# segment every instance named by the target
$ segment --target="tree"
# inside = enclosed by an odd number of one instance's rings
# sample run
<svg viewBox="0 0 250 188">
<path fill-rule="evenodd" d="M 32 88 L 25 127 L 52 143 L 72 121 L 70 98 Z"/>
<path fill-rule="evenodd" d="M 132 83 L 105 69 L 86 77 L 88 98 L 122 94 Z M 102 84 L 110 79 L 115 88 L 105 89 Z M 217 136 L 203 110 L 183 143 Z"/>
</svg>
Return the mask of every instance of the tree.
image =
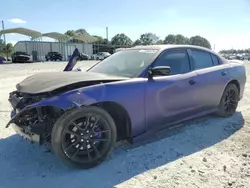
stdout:
<svg viewBox="0 0 250 188">
<path fill-rule="evenodd" d="M 169 34 L 169 36 L 168 34 L 164 40 L 164 44 L 190 44 L 189 38 L 186 37 L 180 34 L 175 35 L 171 34 Z"/>
<path fill-rule="evenodd" d="M 4 46 L 5 48 L 4 42 L 1 38 L 0 41 L 0 53 L 4 53 Z"/>
<path fill-rule="evenodd" d="M 98 40 L 94 41 L 99 44 L 105 44 L 106 41 L 103 39 L 103 37 L 95 35 L 92 36 L 94 37 Z"/>
<path fill-rule="evenodd" d="M 73 36 L 82 35 L 89 35 L 89 33 L 84 29 L 78 29 L 76 30 L 68 30 L 63 34 L 73 37 Z M 81 41 L 76 39 L 72 39 L 70 40 L 69 41 L 69 42 L 78 43 L 84 43 Z"/>
<path fill-rule="evenodd" d="M 142 45 L 142 43 L 140 39 L 138 39 L 134 41 L 133 46 Z"/>
<path fill-rule="evenodd" d="M 13 54 L 14 48 L 12 43 L 8 43 L 5 47 L 4 45 L 3 52 L 4 53 L 5 53 L 8 59 L 9 56 L 11 56 L 12 52 Z"/>
<path fill-rule="evenodd" d="M 71 37 L 76 35 L 75 31 L 73 30 L 69 30 L 65 32 L 65 35 L 71 36 Z"/>
<path fill-rule="evenodd" d="M 152 33 L 145 33 L 140 36 L 140 40 L 142 44 L 143 45 L 147 45 L 156 44 L 159 39 L 159 37 Z"/>
<path fill-rule="evenodd" d="M 175 44 L 189 44 L 189 38 L 182 36 L 184 35 L 178 34 L 175 36 Z"/>
<path fill-rule="evenodd" d="M 131 46 L 132 44 L 132 40 L 127 36 L 123 33 L 119 34 L 116 34 L 111 40 L 111 44 L 114 45 L 127 46 Z"/>
<path fill-rule="evenodd" d="M 155 43 L 158 44 L 164 44 L 164 41 L 163 40 L 159 40 Z"/>
<path fill-rule="evenodd" d="M 75 31 L 76 35 L 89 35 L 89 33 L 84 29 L 79 29 Z"/>
<path fill-rule="evenodd" d="M 190 38 L 190 43 L 191 45 L 195 45 L 205 47 L 211 49 L 211 45 L 209 41 L 206 39 L 202 37 L 197 35 L 198 36 L 194 36 Z"/>
<path fill-rule="evenodd" d="M 163 44 L 175 44 L 176 40 L 176 36 L 172 34 L 170 34 L 166 36 L 163 42 L 165 43 Z"/>
</svg>

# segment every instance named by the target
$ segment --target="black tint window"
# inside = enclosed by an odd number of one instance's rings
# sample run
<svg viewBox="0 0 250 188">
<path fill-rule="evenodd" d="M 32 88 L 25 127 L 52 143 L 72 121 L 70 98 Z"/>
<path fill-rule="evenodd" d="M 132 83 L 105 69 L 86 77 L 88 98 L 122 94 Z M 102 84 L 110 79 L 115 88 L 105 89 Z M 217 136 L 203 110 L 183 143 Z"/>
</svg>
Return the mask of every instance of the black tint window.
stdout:
<svg viewBox="0 0 250 188">
<path fill-rule="evenodd" d="M 195 50 L 191 50 L 192 52 L 192 54 L 194 62 L 194 69 L 200 69 L 204 68 L 211 67 L 213 66 L 213 62 L 211 57 L 209 53 L 202 51 Z"/>
<path fill-rule="evenodd" d="M 169 66 L 171 69 L 171 74 L 173 75 L 177 74 L 181 74 L 189 72 L 190 69 L 188 56 L 186 52 L 186 50 L 170 50 L 172 51 L 168 51 L 159 56 L 159 57 L 156 62 L 154 66 Z"/>
<path fill-rule="evenodd" d="M 218 65 L 219 64 L 219 60 L 218 59 L 215 55 L 211 54 L 211 55 L 214 65 Z"/>
</svg>

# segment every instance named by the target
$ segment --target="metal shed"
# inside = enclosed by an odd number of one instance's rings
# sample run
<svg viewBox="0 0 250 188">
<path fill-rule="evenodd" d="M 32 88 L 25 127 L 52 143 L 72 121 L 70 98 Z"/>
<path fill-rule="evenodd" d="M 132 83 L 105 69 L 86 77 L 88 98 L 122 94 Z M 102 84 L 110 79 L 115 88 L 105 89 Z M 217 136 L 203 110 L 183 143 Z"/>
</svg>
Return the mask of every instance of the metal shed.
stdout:
<svg viewBox="0 0 250 188">
<path fill-rule="evenodd" d="M 32 54 L 33 61 L 43 61 L 43 59 L 41 55 L 42 54 L 42 50 L 41 43 L 37 42 L 38 41 L 42 41 L 42 34 L 40 32 L 33 30 L 25 28 L 19 27 L 20 28 L 5 29 L 0 31 L 0 36 L 4 34 L 16 33 L 19 34 L 24 35 L 30 37 L 30 40 L 33 41 L 34 41 L 33 46 Z"/>
</svg>

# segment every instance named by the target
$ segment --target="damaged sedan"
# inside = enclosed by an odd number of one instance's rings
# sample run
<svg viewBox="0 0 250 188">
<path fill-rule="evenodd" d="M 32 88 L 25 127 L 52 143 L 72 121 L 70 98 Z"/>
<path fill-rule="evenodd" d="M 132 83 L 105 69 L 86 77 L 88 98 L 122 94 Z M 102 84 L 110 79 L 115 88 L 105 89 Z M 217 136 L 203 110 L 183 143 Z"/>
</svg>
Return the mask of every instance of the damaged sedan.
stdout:
<svg viewBox="0 0 250 188">
<path fill-rule="evenodd" d="M 73 69 L 79 57 L 79 50 L 75 50 L 64 70 L 60 72 L 39 73 L 28 77 L 16 85 L 16 90 L 9 94 L 9 101 L 13 107 L 11 118 L 6 127 L 12 126 L 17 133 L 30 140 L 41 144 L 50 143 L 55 154 L 67 164 L 82 168 L 91 168 L 103 162 L 111 152 L 117 141 L 126 140 L 132 143 L 142 139 L 156 132 L 188 120 L 212 113 L 222 117 L 230 117 L 236 112 L 238 102 L 242 99 L 246 80 L 246 75 L 244 63 L 240 61 L 229 61 L 209 49 L 195 46 L 183 45 L 154 45 L 150 46 L 138 46 L 120 51 L 101 61 L 87 70 Z"/>
</svg>

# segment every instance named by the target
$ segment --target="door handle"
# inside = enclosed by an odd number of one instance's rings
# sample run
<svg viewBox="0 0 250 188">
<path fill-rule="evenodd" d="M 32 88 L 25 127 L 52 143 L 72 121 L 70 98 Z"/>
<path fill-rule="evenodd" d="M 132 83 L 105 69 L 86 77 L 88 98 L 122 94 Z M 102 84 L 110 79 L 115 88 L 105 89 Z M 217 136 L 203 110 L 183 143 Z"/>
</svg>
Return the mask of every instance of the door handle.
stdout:
<svg viewBox="0 0 250 188">
<path fill-rule="evenodd" d="M 194 80 L 189 80 L 189 84 L 192 85 L 193 85 L 197 82 Z"/>
<path fill-rule="evenodd" d="M 227 75 L 227 72 L 223 71 L 224 72 L 221 72 L 222 77 L 223 76 Z"/>
</svg>

